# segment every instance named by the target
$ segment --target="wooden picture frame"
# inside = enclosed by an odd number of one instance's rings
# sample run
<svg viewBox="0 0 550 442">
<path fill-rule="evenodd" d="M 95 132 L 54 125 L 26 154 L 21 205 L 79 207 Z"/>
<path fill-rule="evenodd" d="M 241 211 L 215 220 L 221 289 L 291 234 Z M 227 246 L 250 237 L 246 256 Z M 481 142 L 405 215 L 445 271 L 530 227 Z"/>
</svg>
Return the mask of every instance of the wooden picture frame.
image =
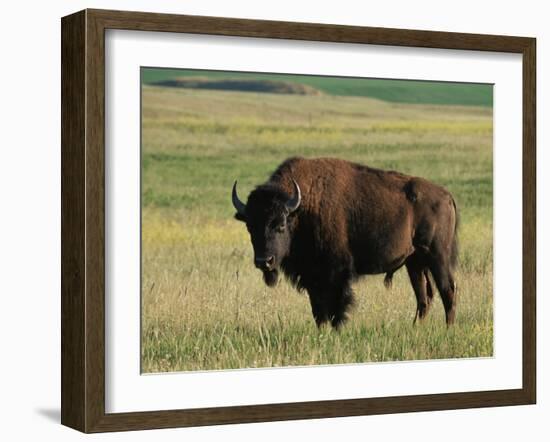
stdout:
<svg viewBox="0 0 550 442">
<path fill-rule="evenodd" d="M 62 316 L 62 424 L 86 432 L 98 432 L 301 419 L 528 404 L 535 404 L 536 396 L 536 162 L 535 146 L 536 84 L 535 68 L 536 42 L 533 38 L 301 23 L 99 10 L 85 10 L 62 18 Z M 288 403 L 109 414 L 105 412 L 105 95 L 105 33 L 107 29 L 153 31 L 280 39 L 516 53 L 522 55 L 523 77 L 523 320 L 523 381 L 520 389 Z"/>
</svg>

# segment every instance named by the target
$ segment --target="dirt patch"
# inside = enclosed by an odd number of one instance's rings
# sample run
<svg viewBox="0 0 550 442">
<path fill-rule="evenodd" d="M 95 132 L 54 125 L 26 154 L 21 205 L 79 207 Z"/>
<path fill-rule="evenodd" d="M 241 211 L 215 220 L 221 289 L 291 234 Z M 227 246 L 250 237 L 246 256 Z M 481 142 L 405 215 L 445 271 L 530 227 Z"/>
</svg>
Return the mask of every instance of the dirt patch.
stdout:
<svg viewBox="0 0 550 442">
<path fill-rule="evenodd" d="M 283 94 L 312 95 L 324 95 L 321 91 L 313 87 L 303 84 L 283 81 L 267 80 L 245 79 L 225 79 L 221 80 L 204 77 L 181 77 L 152 83 L 157 86 L 197 89 L 225 90 L 236 91 L 257 92 Z"/>
</svg>

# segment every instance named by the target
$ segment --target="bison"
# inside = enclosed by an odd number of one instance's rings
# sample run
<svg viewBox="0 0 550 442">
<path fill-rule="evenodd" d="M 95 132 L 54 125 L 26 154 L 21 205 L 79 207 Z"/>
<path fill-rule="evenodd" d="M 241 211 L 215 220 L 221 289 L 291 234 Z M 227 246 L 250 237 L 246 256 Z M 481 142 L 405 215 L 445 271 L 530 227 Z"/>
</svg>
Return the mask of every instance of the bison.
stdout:
<svg viewBox="0 0 550 442">
<path fill-rule="evenodd" d="M 386 274 L 385 285 L 389 286 L 394 272 L 405 265 L 417 300 L 417 307 L 414 321 L 425 318 L 434 296 L 429 276 L 430 272 L 443 301 L 448 326 L 455 320 L 456 288 L 453 273 L 457 260 L 457 241 L 458 213 L 454 199 L 446 189 L 425 179 L 393 171 L 386 171 L 339 159 L 328 158 L 308 159 L 296 157 L 288 159 L 277 168 L 266 183 L 260 185 L 251 192 L 245 205 L 238 197 L 236 180 L 233 186 L 232 199 L 236 211 L 235 218 L 246 223 L 252 242 L 255 266 L 263 272 L 263 279 L 268 286 L 275 286 L 280 270 L 299 291 L 306 290 L 309 296 L 313 317 L 318 327 L 327 322 L 337 329 L 346 321 L 348 311 L 355 301 L 351 283 L 361 275 Z"/>
</svg>

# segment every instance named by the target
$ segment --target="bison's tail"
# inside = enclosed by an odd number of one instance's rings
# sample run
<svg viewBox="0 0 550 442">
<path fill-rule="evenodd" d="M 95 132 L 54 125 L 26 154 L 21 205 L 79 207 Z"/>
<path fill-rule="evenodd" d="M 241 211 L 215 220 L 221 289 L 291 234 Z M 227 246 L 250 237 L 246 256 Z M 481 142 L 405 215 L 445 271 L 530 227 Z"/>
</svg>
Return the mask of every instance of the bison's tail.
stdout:
<svg viewBox="0 0 550 442">
<path fill-rule="evenodd" d="M 459 252 L 458 245 L 458 238 L 459 218 L 459 214 L 455 200 L 451 197 L 455 213 L 455 223 L 453 237 L 451 247 L 451 251 L 450 262 L 453 269 L 455 269 L 457 265 Z"/>
<path fill-rule="evenodd" d="M 388 272 L 385 277 L 384 280 L 384 285 L 387 289 L 391 289 L 392 285 L 393 272 Z"/>
</svg>

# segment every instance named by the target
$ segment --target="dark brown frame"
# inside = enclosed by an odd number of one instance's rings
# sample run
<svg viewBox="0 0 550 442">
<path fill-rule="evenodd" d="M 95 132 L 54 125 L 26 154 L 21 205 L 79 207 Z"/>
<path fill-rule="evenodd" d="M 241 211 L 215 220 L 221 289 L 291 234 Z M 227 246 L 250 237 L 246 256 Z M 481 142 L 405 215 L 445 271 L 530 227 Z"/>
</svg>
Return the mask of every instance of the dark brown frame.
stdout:
<svg viewBox="0 0 550 442">
<path fill-rule="evenodd" d="M 62 18 L 62 306 L 62 392 L 61 423 L 84 432 L 96 432 L 333 417 L 528 404 L 536 402 L 536 220 L 536 119 L 536 40 L 532 38 L 317 24 L 98 10 L 85 10 Z M 518 53 L 523 57 L 523 383 L 520 389 L 292 403 L 105 414 L 105 272 L 104 267 L 105 173 L 104 168 L 105 140 L 105 86 L 104 81 L 105 29 L 153 31 L 367 44 Z"/>
</svg>

